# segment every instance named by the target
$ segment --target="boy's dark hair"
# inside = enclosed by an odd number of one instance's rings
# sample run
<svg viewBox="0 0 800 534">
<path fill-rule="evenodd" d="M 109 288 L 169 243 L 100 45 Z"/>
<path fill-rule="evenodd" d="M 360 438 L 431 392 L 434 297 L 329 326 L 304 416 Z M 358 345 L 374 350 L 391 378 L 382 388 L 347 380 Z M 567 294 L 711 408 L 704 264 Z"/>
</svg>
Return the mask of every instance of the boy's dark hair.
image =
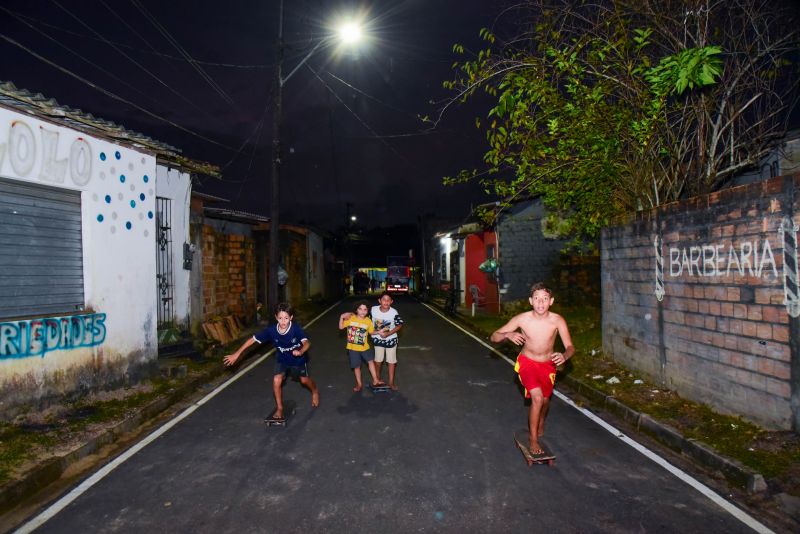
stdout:
<svg viewBox="0 0 800 534">
<path fill-rule="evenodd" d="M 553 297 L 553 291 L 543 282 L 539 282 L 531 286 L 530 297 L 533 297 L 534 293 L 541 290 L 547 292 L 550 297 Z"/>
<path fill-rule="evenodd" d="M 385 296 L 388 296 L 393 299 L 392 294 L 388 291 L 384 290 L 381 294 L 380 293 L 379 300 Z"/>
<path fill-rule="evenodd" d="M 281 302 L 283 303 L 278 303 L 275 307 L 274 312 L 275 317 L 282 311 L 287 313 L 290 317 L 294 317 L 294 311 L 291 305 L 287 302 Z"/>
<path fill-rule="evenodd" d="M 369 312 L 370 306 L 370 305 L 367 301 L 363 300 L 356 302 L 355 309 L 358 310 L 362 305 L 366 307 Z"/>
</svg>

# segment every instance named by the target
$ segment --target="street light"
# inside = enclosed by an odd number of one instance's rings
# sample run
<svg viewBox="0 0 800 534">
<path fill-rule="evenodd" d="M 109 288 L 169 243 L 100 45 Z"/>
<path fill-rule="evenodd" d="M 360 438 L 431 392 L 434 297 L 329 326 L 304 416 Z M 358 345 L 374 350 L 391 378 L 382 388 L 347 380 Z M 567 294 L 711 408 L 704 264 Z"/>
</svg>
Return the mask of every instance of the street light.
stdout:
<svg viewBox="0 0 800 534">
<path fill-rule="evenodd" d="M 276 54 L 276 71 L 273 110 L 271 189 L 270 198 L 270 220 L 268 290 L 267 300 L 270 310 L 274 310 L 278 302 L 278 284 L 277 279 L 279 255 L 279 211 L 280 207 L 279 194 L 280 171 L 282 162 L 280 148 L 280 126 L 282 115 L 282 91 L 283 87 L 299 68 L 304 65 L 323 44 L 330 43 L 336 38 L 332 36 L 321 39 L 286 77 L 282 77 L 284 43 L 283 38 L 283 0 L 280 3 L 278 38 Z M 363 38 L 363 33 L 358 22 L 350 20 L 341 24 L 336 34 L 344 44 L 351 45 L 357 42 Z"/>
</svg>

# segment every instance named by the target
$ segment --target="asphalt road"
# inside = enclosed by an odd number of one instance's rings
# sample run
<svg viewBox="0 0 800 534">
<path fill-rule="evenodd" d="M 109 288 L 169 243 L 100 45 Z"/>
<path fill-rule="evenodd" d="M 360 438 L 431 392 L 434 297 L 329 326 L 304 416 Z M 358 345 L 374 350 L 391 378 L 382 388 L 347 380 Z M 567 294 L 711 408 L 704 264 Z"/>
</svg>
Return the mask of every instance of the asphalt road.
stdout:
<svg viewBox="0 0 800 534">
<path fill-rule="evenodd" d="M 309 392 L 293 381 L 287 381 L 283 396 L 297 407 L 286 428 L 266 428 L 262 421 L 272 408 L 270 357 L 111 472 L 41 526 L 37 532 L 216 532 L 615 532 L 750 532 L 750 528 L 694 489 L 637 452 L 573 408 L 554 398 L 545 439 L 558 456 L 555 466 L 527 466 L 512 440 L 513 431 L 526 425 L 527 412 L 510 364 L 412 299 L 402 297 L 394 303 L 405 321 L 398 354 L 398 393 L 352 392 L 353 378 L 346 359 L 343 334 L 337 329 L 338 314 L 354 309 L 354 300 L 343 302 L 306 329 L 311 341 L 311 374 L 321 389 L 321 407 L 312 410 Z"/>
</svg>

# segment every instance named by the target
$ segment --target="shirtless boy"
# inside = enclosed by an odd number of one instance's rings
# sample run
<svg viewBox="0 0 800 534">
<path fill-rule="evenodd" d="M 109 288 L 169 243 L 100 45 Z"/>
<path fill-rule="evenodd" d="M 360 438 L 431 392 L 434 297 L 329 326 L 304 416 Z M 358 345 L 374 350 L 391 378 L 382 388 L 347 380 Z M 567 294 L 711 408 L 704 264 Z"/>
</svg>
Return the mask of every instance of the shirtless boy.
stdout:
<svg viewBox="0 0 800 534">
<path fill-rule="evenodd" d="M 532 400 L 529 412 L 529 426 L 531 450 L 532 455 L 542 455 L 544 451 L 538 442 L 544 433 L 544 424 L 547 414 L 556 376 L 556 368 L 561 365 L 574 354 L 575 350 L 564 318 L 549 310 L 554 301 L 551 290 L 542 283 L 537 283 L 531 289 L 530 303 L 533 309 L 515 316 L 506 324 L 492 334 L 491 341 L 497 343 L 506 340 L 523 347 L 516 361 L 515 369 L 524 388 L 526 397 L 530 396 Z M 558 333 L 565 348 L 564 353 L 554 352 L 555 337 Z"/>
</svg>

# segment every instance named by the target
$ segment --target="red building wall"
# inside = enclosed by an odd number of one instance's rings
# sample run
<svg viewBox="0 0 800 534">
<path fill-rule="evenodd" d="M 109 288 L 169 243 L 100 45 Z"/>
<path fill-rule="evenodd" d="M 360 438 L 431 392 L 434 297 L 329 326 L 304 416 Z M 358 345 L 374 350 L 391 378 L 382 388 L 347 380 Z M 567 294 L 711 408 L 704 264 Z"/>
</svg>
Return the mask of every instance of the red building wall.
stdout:
<svg viewBox="0 0 800 534">
<path fill-rule="evenodd" d="M 485 297 L 485 310 L 499 314 L 498 286 L 493 276 L 479 270 L 479 266 L 487 259 L 487 247 L 492 246 L 495 251 L 493 256 L 497 257 L 496 244 L 496 237 L 494 231 L 485 231 L 468 235 L 465 240 L 465 284 L 464 291 L 467 308 L 472 305 L 472 296 L 470 292 L 470 286 L 474 284 L 479 288 L 481 295 Z"/>
</svg>

